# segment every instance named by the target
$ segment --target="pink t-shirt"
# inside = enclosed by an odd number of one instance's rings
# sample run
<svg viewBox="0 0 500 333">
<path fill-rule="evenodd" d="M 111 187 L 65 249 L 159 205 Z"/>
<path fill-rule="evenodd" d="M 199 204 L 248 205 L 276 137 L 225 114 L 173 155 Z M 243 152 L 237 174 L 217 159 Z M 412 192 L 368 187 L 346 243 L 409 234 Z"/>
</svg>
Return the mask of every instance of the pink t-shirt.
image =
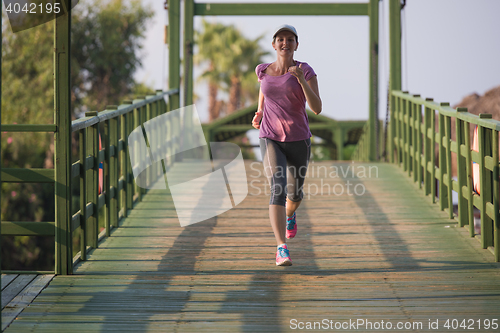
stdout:
<svg viewBox="0 0 500 333">
<path fill-rule="evenodd" d="M 311 137 L 307 114 L 305 109 L 306 99 L 303 90 L 296 77 L 289 73 L 279 76 L 272 76 L 263 72 L 271 63 L 265 63 L 257 66 L 255 70 L 264 96 L 263 117 L 260 127 L 259 138 L 267 138 L 281 142 L 287 142 L 304 140 Z M 316 74 L 310 65 L 304 62 L 296 61 L 298 67 L 302 62 L 302 69 L 307 82 Z"/>
</svg>

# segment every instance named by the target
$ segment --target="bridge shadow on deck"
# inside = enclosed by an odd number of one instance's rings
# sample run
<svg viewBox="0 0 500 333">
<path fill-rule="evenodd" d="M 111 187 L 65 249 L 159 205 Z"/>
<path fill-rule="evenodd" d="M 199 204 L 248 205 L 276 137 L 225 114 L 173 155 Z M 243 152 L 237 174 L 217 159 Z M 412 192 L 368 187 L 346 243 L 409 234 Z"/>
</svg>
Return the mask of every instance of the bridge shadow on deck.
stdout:
<svg viewBox="0 0 500 333">
<path fill-rule="evenodd" d="M 366 186 L 366 192 L 359 196 L 323 194 L 305 199 L 298 212 L 299 235 L 289 243 L 294 266 L 277 268 L 274 264 L 275 241 L 267 218 L 268 198 L 262 193 L 252 193 L 237 207 L 215 218 L 184 228 L 178 227 L 173 206 L 164 195 L 151 191 L 124 222 L 76 272 L 76 276 L 58 277 L 12 325 L 6 332 L 48 331 L 95 332 L 125 331 L 198 332 L 291 332 L 290 320 L 307 321 L 330 319 L 340 321 L 361 318 L 390 321 L 412 321 L 445 317 L 491 318 L 499 314 L 500 296 L 498 265 L 472 241 L 461 236 L 461 230 L 446 227 L 454 224 L 422 197 L 395 167 L 382 164 L 379 177 L 367 179 L 355 177 L 324 178 L 311 176 L 305 183 L 314 184 L 324 181 L 345 186 L 348 181 Z M 399 182 L 400 190 L 395 194 L 390 180 Z M 262 178 L 256 188 L 264 189 L 267 185 Z"/>
</svg>

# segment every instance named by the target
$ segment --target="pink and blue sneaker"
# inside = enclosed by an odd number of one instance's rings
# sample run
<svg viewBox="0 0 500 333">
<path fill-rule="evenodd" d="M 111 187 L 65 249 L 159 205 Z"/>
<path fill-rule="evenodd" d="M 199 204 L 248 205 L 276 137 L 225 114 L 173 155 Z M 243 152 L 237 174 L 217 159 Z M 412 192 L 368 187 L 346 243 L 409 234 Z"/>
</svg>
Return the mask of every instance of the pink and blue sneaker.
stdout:
<svg viewBox="0 0 500 333">
<path fill-rule="evenodd" d="M 291 217 L 287 217 L 286 220 L 287 224 L 286 225 L 286 238 L 289 239 L 293 238 L 296 236 L 297 230 L 296 216 L 295 211 L 294 213 Z"/>
<path fill-rule="evenodd" d="M 290 258 L 289 251 L 286 244 L 281 244 L 283 245 L 279 246 L 276 254 L 276 265 L 279 266 L 291 266 L 292 262 Z"/>
</svg>

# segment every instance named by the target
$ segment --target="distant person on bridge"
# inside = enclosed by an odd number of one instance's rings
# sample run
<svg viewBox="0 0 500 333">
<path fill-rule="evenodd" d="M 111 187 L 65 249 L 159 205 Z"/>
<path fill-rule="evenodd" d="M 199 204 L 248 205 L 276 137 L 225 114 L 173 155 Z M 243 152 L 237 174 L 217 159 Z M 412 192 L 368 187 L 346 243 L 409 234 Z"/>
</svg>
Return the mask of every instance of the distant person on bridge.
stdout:
<svg viewBox="0 0 500 333">
<path fill-rule="evenodd" d="M 292 265 L 286 240 L 295 237 L 297 230 L 296 211 L 303 197 L 303 186 L 310 156 L 311 134 L 305 107 L 306 101 L 313 112 L 318 115 L 322 109 L 316 73 L 307 63 L 294 60 L 294 53 L 299 46 L 297 30 L 292 25 L 283 25 L 278 28 L 273 36 L 272 45 L 276 52 L 277 58 L 275 62 L 261 64 L 256 67 L 256 74 L 261 85 L 259 93 L 258 109 L 252 121 L 252 125 L 260 131 L 259 137 L 264 169 L 270 185 L 271 191 L 269 210 L 269 216 L 278 247 L 276 255 L 276 266 L 287 266 Z"/>
</svg>

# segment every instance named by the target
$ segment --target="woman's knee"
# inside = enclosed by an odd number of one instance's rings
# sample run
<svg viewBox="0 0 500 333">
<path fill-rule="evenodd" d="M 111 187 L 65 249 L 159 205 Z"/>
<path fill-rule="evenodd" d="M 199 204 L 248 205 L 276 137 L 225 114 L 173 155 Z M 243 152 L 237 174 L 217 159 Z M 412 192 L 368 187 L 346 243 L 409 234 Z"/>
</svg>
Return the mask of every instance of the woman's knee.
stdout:
<svg viewBox="0 0 500 333">
<path fill-rule="evenodd" d="M 285 206 L 286 200 L 286 191 L 285 187 L 280 184 L 275 184 L 270 187 L 271 194 L 270 199 L 270 205 L 278 205 Z"/>
<path fill-rule="evenodd" d="M 300 202 L 303 198 L 303 191 L 301 190 L 297 193 L 293 192 L 288 194 L 288 199 L 293 202 Z"/>
</svg>

